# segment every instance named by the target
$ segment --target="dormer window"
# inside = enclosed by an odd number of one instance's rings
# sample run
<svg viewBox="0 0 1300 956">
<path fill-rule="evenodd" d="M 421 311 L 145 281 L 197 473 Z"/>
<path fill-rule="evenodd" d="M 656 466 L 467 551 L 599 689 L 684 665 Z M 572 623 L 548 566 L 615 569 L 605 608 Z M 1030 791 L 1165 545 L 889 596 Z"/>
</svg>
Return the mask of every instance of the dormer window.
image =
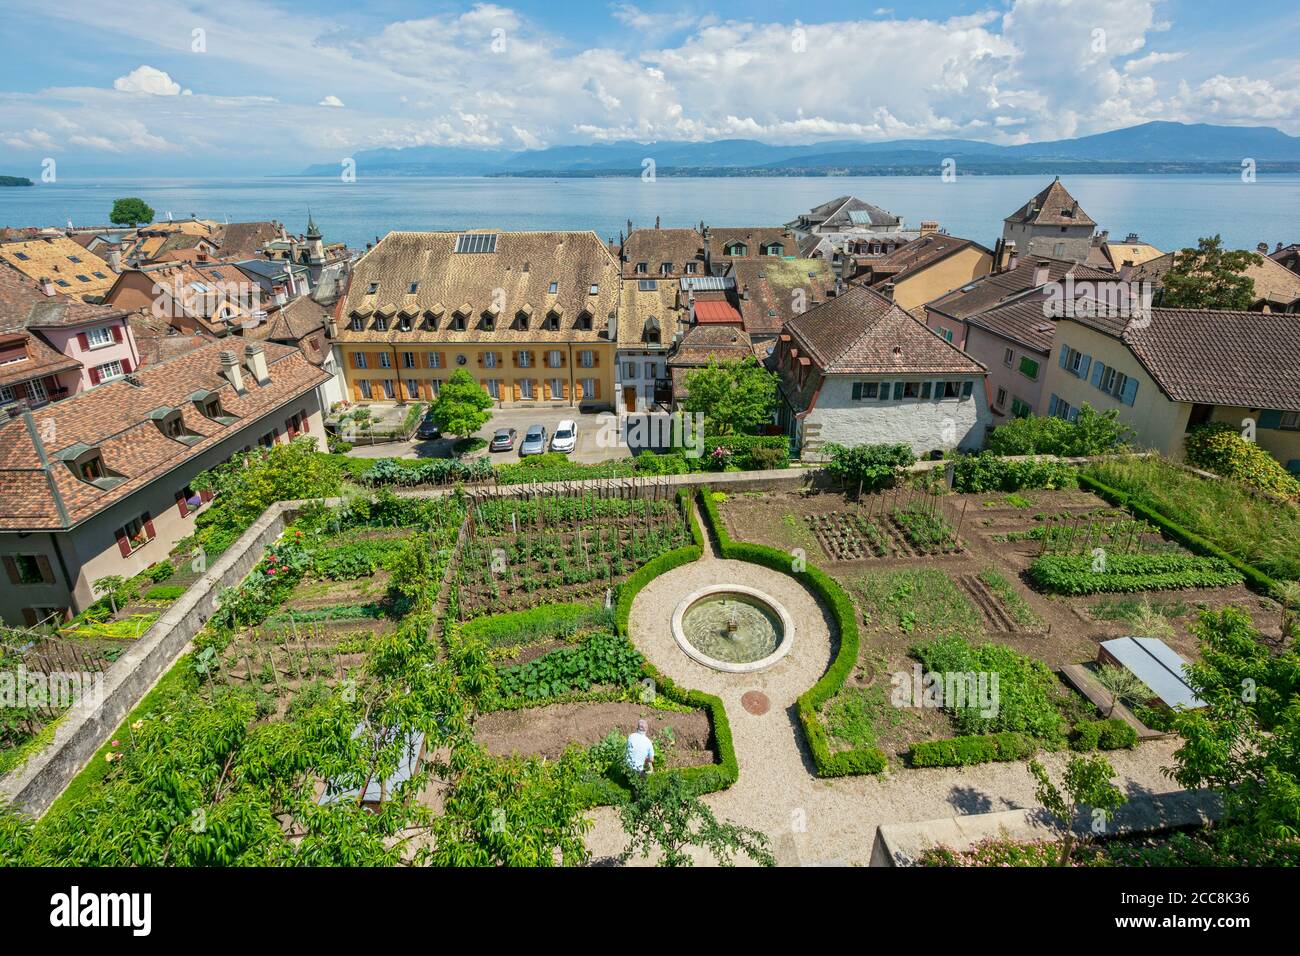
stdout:
<svg viewBox="0 0 1300 956">
<path fill-rule="evenodd" d="M 349 329 L 354 332 L 362 332 L 364 329 L 364 320 L 358 316 L 353 316 L 350 322 Z"/>
<path fill-rule="evenodd" d="M 451 327 L 452 331 L 462 332 L 466 330 L 466 317 L 459 313 L 453 316 Z"/>
<path fill-rule="evenodd" d="M 102 490 L 108 490 L 124 480 L 124 476 L 114 471 L 106 465 L 98 448 L 78 443 L 58 453 L 56 457 L 66 462 L 73 474 L 80 480 Z"/>
<path fill-rule="evenodd" d="M 672 262 L 662 262 L 660 268 L 661 275 L 668 276 L 672 271 Z"/>
<path fill-rule="evenodd" d="M 489 313 L 485 313 L 482 318 L 482 329 L 485 331 L 495 331 L 495 317 Z"/>
<path fill-rule="evenodd" d="M 576 324 L 576 328 L 583 331 L 590 331 L 592 328 L 592 317 L 590 313 L 584 311 L 578 317 Z"/>
<path fill-rule="evenodd" d="M 637 274 L 646 274 L 648 271 L 648 262 L 637 262 L 635 270 Z"/>
<path fill-rule="evenodd" d="M 661 333 L 659 324 L 656 317 L 650 315 L 647 319 L 643 327 L 643 341 L 648 344 L 661 344 Z"/>
<path fill-rule="evenodd" d="M 763 249 L 763 254 L 769 256 L 782 256 L 784 253 L 783 243 L 775 242 L 766 245 Z"/>
<path fill-rule="evenodd" d="M 236 421 L 237 417 L 224 411 L 221 401 L 220 396 L 206 391 L 193 393 L 190 397 L 198 411 L 207 419 L 222 425 L 230 425 Z"/>
<path fill-rule="evenodd" d="M 725 249 L 726 255 L 733 257 L 745 257 L 747 254 L 747 246 L 741 242 L 734 242 L 728 244 Z"/>
<path fill-rule="evenodd" d="M 697 263 L 692 261 L 685 264 L 685 270 L 686 274 L 691 275 L 697 274 Z"/>
<path fill-rule="evenodd" d="M 401 332 L 410 332 L 412 328 L 410 318 L 405 315 L 400 315 L 398 321 L 398 327 Z"/>
<path fill-rule="evenodd" d="M 559 331 L 560 327 L 560 320 L 558 315 L 551 313 L 545 318 L 545 329 L 548 331 Z"/>
<path fill-rule="evenodd" d="M 387 331 L 388 327 L 388 320 L 382 316 L 377 316 L 375 320 L 375 330 L 381 332 Z"/>
</svg>

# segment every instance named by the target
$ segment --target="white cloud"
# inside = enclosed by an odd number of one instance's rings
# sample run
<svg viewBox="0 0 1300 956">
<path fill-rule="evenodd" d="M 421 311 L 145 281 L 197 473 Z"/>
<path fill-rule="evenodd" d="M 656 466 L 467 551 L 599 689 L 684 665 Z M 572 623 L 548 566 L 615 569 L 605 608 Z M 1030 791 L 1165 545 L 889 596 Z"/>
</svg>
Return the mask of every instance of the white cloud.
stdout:
<svg viewBox="0 0 1300 956">
<path fill-rule="evenodd" d="M 324 97 L 317 105 L 327 107 L 342 108 L 345 104 L 336 96 L 331 94 Z"/>
<path fill-rule="evenodd" d="M 127 75 L 117 78 L 114 82 L 114 89 L 122 92 L 141 93 L 164 96 L 172 96 L 181 94 L 182 88 L 180 84 L 175 82 L 167 73 L 147 65 L 142 65 Z"/>
<path fill-rule="evenodd" d="M 1188 55 L 1185 51 L 1167 52 L 1153 52 L 1144 56 L 1129 61 L 1124 64 L 1125 73 L 1144 72 L 1157 65 L 1180 61 Z"/>
</svg>

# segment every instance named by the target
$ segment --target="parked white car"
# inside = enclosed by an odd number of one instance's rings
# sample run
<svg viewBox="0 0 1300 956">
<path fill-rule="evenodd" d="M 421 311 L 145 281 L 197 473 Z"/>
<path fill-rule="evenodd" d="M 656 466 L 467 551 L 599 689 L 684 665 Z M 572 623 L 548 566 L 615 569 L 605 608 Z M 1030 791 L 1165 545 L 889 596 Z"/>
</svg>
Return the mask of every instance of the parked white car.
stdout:
<svg viewBox="0 0 1300 956">
<path fill-rule="evenodd" d="M 575 420 L 562 420 L 558 424 L 552 438 L 551 447 L 552 452 L 571 453 L 576 448 L 577 426 Z"/>
</svg>

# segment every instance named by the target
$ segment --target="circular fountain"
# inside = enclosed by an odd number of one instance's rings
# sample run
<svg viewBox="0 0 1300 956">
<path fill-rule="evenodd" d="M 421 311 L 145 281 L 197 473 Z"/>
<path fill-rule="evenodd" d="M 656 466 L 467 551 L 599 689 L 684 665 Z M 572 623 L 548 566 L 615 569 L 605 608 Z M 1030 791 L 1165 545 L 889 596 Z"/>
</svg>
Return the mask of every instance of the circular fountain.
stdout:
<svg viewBox="0 0 1300 956">
<path fill-rule="evenodd" d="M 672 632 L 680 648 L 695 661 L 716 670 L 733 673 L 747 673 L 770 667 L 790 652 L 794 635 L 793 620 L 783 606 L 762 591 L 742 585 L 715 585 L 692 592 L 679 603 L 672 616 Z"/>
</svg>

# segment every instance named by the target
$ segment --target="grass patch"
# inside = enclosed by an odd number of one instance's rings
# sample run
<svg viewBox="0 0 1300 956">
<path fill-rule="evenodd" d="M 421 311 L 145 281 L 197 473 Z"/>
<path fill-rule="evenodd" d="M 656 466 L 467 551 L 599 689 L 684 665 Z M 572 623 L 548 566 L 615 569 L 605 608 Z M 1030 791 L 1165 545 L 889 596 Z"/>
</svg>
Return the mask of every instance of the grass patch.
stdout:
<svg viewBox="0 0 1300 956">
<path fill-rule="evenodd" d="M 882 688 L 858 688 L 846 687 L 830 698 L 823 707 L 823 716 L 830 736 L 834 742 L 855 749 L 875 748 L 878 744 L 877 723 L 885 715 L 888 704 Z"/>
</svg>

